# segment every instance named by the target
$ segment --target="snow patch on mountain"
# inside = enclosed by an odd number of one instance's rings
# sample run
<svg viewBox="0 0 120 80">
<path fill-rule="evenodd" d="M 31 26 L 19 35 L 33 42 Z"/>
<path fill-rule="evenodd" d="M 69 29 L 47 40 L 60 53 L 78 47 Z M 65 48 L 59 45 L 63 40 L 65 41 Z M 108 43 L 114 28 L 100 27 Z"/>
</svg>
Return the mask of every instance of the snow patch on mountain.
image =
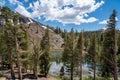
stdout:
<svg viewBox="0 0 120 80">
<path fill-rule="evenodd" d="M 27 24 L 29 24 L 33 23 L 33 21 L 30 17 L 29 19 L 28 17 L 29 21 Z"/>
</svg>

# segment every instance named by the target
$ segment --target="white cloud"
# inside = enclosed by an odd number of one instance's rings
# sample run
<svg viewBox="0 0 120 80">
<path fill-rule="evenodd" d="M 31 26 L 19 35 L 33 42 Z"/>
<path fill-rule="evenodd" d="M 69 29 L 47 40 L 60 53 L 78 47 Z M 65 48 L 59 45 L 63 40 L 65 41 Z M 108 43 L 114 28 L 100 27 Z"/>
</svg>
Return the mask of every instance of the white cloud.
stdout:
<svg viewBox="0 0 120 80">
<path fill-rule="evenodd" d="M 28 0 L 23 0 L 26 2 L 28 2 Z"/>
<path fill-rule="evenodd" d="M 5 5 L 5 0 L 0 0 L 0 4 L 1 6 Z"/>
<path fill-rule="evenodd" d="M 102 27 L 102 30 L 106 30 L 107 28 L 108 27 L 104 27 L 103 29 Z"/>
<path fill-rule="evenodd" d="M 25 9 L 26 8 L 21 5 L 17 5 L 19 6 L 14 10 L 16 11 L 23 15 L 27 17 L 31 17 L 31 14 Z"/>
<path fill-rule="evenodd" d="M 107 24 L 108 19 L 106 20 L 100 21 L 99 24 Z"/>
<path fill-rule="evenodd" d="M 23 5 L 22 4 L 20 1 L 16 0 L 9 0 L 10 3 L 14 5 L 19 4 Z"/>
<path fill-rule="evenodd" d="M 115 18 L 117 22 L 118 20 L 117 16 L 116 18 Z"/>
<path fill-rule="evenodd" d="M 29 3 L 29 7 L 26 9 L 31 9 L 32 11 L 33 12 L 28 12 L 22 5 L 22 9 L 25 9 L 22 12 L 25 13 L 27 13 L 30 17 L 30 14 L 32 18 L 41 18 L 41 16 L 44 16 L 46 21 L 51 20 L 51 21 L 55 20 L 64 24 L 69 24 L 71 23 L 79 25 L 79 24 L 84 23 L 89 23 L 97 21 L 97 20 L 99 20 L 94 17 L 90 17 L 89 14 L 93 12 L 97 9 L 104 4 L 104 1 L 96 2 L 96 0 L 88 0 L 90 1 L 86 0 L 38 0 L 32 3 Z M 16 9 L 18 10 L 16 11 L 19 11 L 21 13 L 21 10 Z M 20 7 L 19 5 L 18 7 Z M 23 12 L 24 11 L 26 12 Z"/>
<path fill-rule="evenodd" d="M 107 24 L 107 21 L 109 21 L 109 19 L 105 19 L 107 20 L 100 21 L 99 24 Z M 116 18 L 115 18 L 117 22 L 118 20 L 117 16 Z"/>
</svg>

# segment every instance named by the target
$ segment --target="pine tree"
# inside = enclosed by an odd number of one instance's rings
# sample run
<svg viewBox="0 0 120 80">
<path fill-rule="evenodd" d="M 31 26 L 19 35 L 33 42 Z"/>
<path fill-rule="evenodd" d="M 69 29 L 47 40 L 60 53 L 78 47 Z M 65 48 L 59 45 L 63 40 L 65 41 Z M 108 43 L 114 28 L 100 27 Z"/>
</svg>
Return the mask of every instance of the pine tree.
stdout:
<svg viewBox="0 0 120 80">
<path fill-rule="evenodd" d="M 2 19 L 3 23 L 2 21 L 3 27 L 2 26 L 5 38 L 5 43 L 7 47 L 8 58 L 10 66 L 11 72 L 11 76 L 14 80 L 15 78 L 15 74 L 13 64 L 13 59 L 12 55 L 13 57 L 12 52 L 12 47 L 10 46 L 13 46 L 13 43 L 10 42 L 13 41 L 12 36 L 12 35 L 9 29 L 11 28 L 9 27 L 13 24 L 10 22 L 10 19 L 12 19 L 12 16 L 9 16 L 13 14 L 12 13 L 9 8 L 5 7 L 2 7 L 1 11 L 1 15 Z M 9 14 L 9 15 L 8 16 L 8 14 Z"/>
<path fill-rule="evenodd" d="M 4 38 L 5 40 L 4 35 L 2 28 L 0 28 L 0 58 L 1 64 L 1 68 L 4 68 L 4 65 L 2 65 L 6 62 L 10 63 L 8 62 L 7 53 L 7 47 L 5 43 L 5 42 Z"/>
<path fill-rule="evenodd" d="M 75 42 L 74 30 L 72 28 L 71 31 L 69 35 L 65 35 L 65 38 L 64 42 L 65 40 L 64 52 L 63 50 L 62 60 L 64 64 L 67 68 L 68 72 L 70 72 L 71 76 L 71 78 L 69 79 L 73 80 L 73 76 L 74 64 L 74 50 L 75 46 L 74 42 Z"/>
<path fill-rule="evenodd" d="M 5 7 L 3 7 L 1 11 L 2 11 L 3 22 L 4 24 L 3 28 L 5 39 L 5 44 L 7 45 L 8 57 L 11 69 L 11 75 L 14 80 L 15 78 L 15 76 L 13 64 L 13 59 L 15 62 L 15 59 L 13 57 L 13 53 L 15 53 L 14 57 L 15 56 L 17 57 L 18 73 L 19 79 L 22 80 L 22 72 L 21 68 L 22 70 L 21 60 L 20 56 L 22 51 L 24 50 L 22 49 L 26 50 L 22 47 L 28 44 L 26 43 L 28 42 L 24 42 L 26 38 L 25 37 L 26 33 L 23 29 L 23 27 L 20 23 L 19 25 L 19 17 L 17 13 L 14 13 L 13 15 L 13 13 L 9 8 Z M 10 15 L 7 15 L 8 14 Z"/>
<path fill-rule="evenodd" d="M 120 33 L 117 35 L 119 35 L 118 38 L 118 50 L 117 54 L 118 60 L 118 71 L 120 71 L 120 62 L 119 64 L 120 60 Z"/>
<path fill-rule="evenodd" d="M 82 31 L 79 35 L 79 37 L 77 43 L 76 49 L 77 53 L 77 56 L 76 56 L 78 59 L 79 74 L 80 80 L 82 80 L 82 69 L 83 57 L 84 44 L 83 32 Z"/>
<path fill-rule="evenodd" d="M 102 72 L 103 70 L 102 75 L 105 77 L 111 77 L 109 76 L 114 75 L 114 80 L 118 80 L 118 76 L 117 65 L 117 61 L 116 57 L 117 51 L 117 45 L 116 30 L 116 11 L 114 10 L 112 14 L 110 16 L 108 23 L 108 28 L 105 33 L 104 35 L 103 44 L 103 49 L 102 53 L 104 53 L 102 55 L 103 59 Z"/>
<path fill-rule="evenodd" d="M 38 64 L 41 57 L 43 53 L 43 51 L 42 51 L 40 43 L 41 43 L 39 38 L 34 37 L 32 38 L 31 36 L 30 41 L 32 43 L 33 49 L 32 53 L 33 55 L 33 59 L 32 57 L 33 63 L 33 73 L 36 80 L 38 77 Z"/>
<path fill-rule="evenodd" d="M 41 41 L 41 49 L 43 50 L 43 54 L 40 59 L 40 67 L 41 71 L 39 71 L 43 74 L 44 74 L 45 77 L 47 77 L 50 66 L 50 41 L 49 34 L 50 36 L 49 29 L 48 27 L 45 31 L 45 35 L 43 37 Z"/>
<path fill-rule="evenodd" d="M 96 63 L 97 49 L 97 40 L 96 42 L 97 38 L 96 40 L 96 35 L 95 33 L 92 37 L 90 45 L 88 52 L 88 54 L 89 58 L 90 56 L 89 61 L 92 65 L 94 75 L 93 76 L 93 80 L 96 80 Z"/>
</svg>

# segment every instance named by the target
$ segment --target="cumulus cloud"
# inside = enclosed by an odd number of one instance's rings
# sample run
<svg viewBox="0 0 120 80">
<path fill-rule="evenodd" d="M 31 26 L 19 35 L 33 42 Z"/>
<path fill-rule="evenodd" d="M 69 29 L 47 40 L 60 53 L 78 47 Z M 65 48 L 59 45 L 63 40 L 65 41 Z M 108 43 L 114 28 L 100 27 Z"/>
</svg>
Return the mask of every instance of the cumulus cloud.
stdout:
<svg viewBox="0 0 120 80">
<path fill-rule="evenodd" d="M 107 24 L 108 19 L 106 20 L 100 21 L 99 24 Z"/>
<path fill-rule="evenodd" d="M 14 5 L 19 4 L 23 5 L 22 4 L 20 1 L 16 0 L 9 0 L 10 3 Z"/>
<path fill-rule="evenodd" d="M 31 17 L 30 13 L 25 9 L 26 8 L 21 5 L 17 5 L 19 6 L 14 10 L 16 11 L 23 15 L 27 17 Z"/>
<path fill-rule="evenodd" d="M 23 6 L 22 9 L 25 9 L 22 12 L 25 13 L 29 14 L 30 17 L 35 18 L 41 18 L 42 15 L 44 17 L 46 21 L 50 20 L 53 21 L 55 20 L 64 24 L 68 24 L 72 23 L 78 25 L 80 25 L 82 23 L 89 23 L 97 21 L 97 20 L 99 20 L 94 17 L 90 17 L 89 14 L 93 12 L 97 9 L 104 4 L 104 1 L 97 2 L 96 0 L 88 0 L 90 1 L 86 0 L 38 0 L 32 3 L 29 3 L 29 6 L 26 10 Z M 32 12 L 28 12 L 27 10 L 29 9 L 33 11 Z M 21 13 L 21 11 L 22 10 L 17 9 L 17 11 Z M 18 6 L 19 8 L 21 7 L 19 6 Z M 30 15 L 31 13 L 31 17 Z M 26 12 L 23 12 L 24 11 Z"/>
</svg>

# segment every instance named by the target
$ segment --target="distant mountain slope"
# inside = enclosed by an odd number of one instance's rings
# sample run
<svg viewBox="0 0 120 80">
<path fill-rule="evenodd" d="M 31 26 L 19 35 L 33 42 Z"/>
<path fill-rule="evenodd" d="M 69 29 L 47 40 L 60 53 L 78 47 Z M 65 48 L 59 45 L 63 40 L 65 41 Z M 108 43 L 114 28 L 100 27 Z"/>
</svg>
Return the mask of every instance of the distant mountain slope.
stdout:
<svg viewBox="0 0 120 80">
<path fill-rule="evenodd" d="M 36 21 L 30 18 L 26 17 L 25 16 L 18 13 L 19 15 L 19 22 L 23 24 L 24 27 L 28 27 L 27 31 L 28 29 L 29 38 L 32 38 L 30 39 L 35 38 L 37 40 L 38 39 L 42 39 L 43 35 L 44 37 L 45 30 L 47 27 Z M 50 30 L 50 37 L 51 49 L 61 49 L 61 47 L 64 42 L 62 38 L 59 34 L 56 34 L 51 28 Z M 1 20 L 3 19 L 2 18 L 0 18 L 0 22 L 5 22 Z M 0 26 L 2 26 L 1 23 L 0 24 Z M 1 6 L 0 9 L 2 8 Z M 0 14 L 1 16 L 1 11 Z M 14 12 L 13 13 L 14 15 Z"/>
<path fill-rule="evenodd" d="M 45 29 L 48 27 L 35 23 L 37 22 L 32 22 L 34 23 L 30 23 L 29 26 L 28 32 L 31 38 L 35 37 L 38 38 L 42 39 L 43 35 L 44 37 Z M 61 47 L 64 41 L 63 40 L 60 35 L 55 33 L 54 31 L 50 29 L 50 37 L 51 49 L 61 49 Z"/>
</svg>

